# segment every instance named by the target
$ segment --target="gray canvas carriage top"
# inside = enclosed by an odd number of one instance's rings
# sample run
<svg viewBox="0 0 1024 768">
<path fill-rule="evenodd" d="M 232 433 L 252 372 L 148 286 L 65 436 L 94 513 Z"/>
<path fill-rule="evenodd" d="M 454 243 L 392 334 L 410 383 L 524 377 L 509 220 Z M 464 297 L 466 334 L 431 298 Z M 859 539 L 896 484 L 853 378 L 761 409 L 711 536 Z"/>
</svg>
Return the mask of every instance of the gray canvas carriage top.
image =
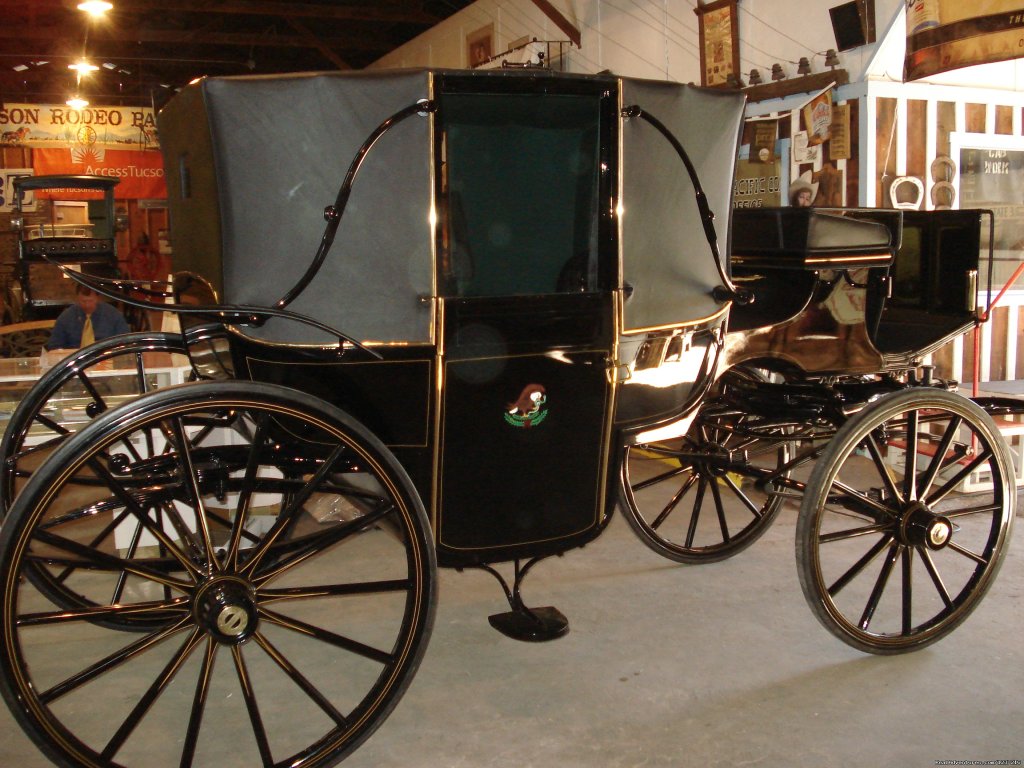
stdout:
<svg viewBox="0 0 1024 768">
<path fill-rule="evenodd" d="M 212 279 L 228 303 L 267 304 L 275 302 L 302 276 L 321 239 L 324 207 L 332 203 L 353 155 L 380 123 L 404 107 L 433 97 L 437 70 L 412 70 L 350 74 L 326 73 L 205 79 L 188 87 L 161 112 L 159 122 L 167 176 L 175 263 Z M 437 295 L 433 140 L 430 116 L 420 115 L 400 122 L 376 143 L 360 171 L 330 256 L 315 279 L 291 307 L 364 341 L 424 343 L 432 341 L 432 305 L 423 298 Z M 689 178 L 669 143 L 643 120 L 621 120 L 618 212 L 622 284 L 633 291 L 623 310 L 622 327 L 626 332 L 668 326 L 710 317 L 722 309 L 709 294 L 720 281 L 705 241 Z M 473 77 L 490 77 L 498 90 L 510 78 L 573 78 L 607 83 L 610 92 L 619 94 L 620 106 L 637 104 L 660 120 L 679 138 L 694 162 L 714 213 L 719 243 L 727 244 L 733 170 L 744 101 L 741 95 L 707 91 L 677 84 L 599 76 L 572 76 L 508 71 L 471 73 Z M 275 321 L 252 333 L 270 341 L 320 344 L 328 340 L 303 326 Z"/>
</svg>

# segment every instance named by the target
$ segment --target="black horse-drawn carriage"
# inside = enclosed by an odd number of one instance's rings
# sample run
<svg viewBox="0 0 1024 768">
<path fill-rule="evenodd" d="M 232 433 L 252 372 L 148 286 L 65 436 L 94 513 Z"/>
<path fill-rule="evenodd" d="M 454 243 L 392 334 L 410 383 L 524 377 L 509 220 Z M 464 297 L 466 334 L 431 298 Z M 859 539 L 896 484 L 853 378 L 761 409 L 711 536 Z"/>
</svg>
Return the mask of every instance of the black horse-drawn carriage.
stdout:
<svg viewBox="0 0 1024 768">
<path fill-rule="evenodd" d="M 1012 461 L 988 411 L 1012 410 L 1010 401 L 972 402 L 932 375 L 924 356 L 973 325 L 983 212 L 766 210 L 728 217 L 742 96 L 609 76 L 419 71 L 352 76 L 322 75 L 205 80 L 188 88 L 160 115 L 177 260 L 186 270 L 173 287 L 181 334 L 135 334 L 98 343 L 53 368 L 21 403 L 4 436 L 0 688 L 20 723 L 51 759 L 66 765 L 330 765 L 356 748 L 388 715 L 416 670 L 431 630 L 438 566 L 484 569 L 500 578 L 511 608 L 490 621 L 507 635 L 535 641 L 559 636 L 568 625 L 557 609 L 525 606 L 522 581 L 537 561 L 593 540 L 618 506 L 646 545 L 682 563 L 720 560 L 754 542 L 789 499 L 800 504 L 797 551 L 801 585 L 818 619 L 845 642 L 875 654 L 912 650 L 939 639 L 963 621 L 989 588 L 1002 560 L 1015 509 Z M 196 381 L 153 392 L 146 367 L 155 352 L 187 355 Z M 76 387 L 92 420 L 78 431 L 53 416 L 50 405 Z M 111 367 L 133 373 L 137 397 L 105 395 L 99 373 Z M 718 250 L 731 236 L 731 272 Z"/>
</svg>

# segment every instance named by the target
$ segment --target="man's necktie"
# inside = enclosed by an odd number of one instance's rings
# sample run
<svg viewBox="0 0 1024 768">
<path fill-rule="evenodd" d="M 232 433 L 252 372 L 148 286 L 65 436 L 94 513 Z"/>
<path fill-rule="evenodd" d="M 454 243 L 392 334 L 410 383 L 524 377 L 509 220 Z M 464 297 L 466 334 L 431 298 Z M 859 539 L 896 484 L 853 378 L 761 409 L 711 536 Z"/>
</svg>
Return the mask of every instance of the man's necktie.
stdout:
<svg viewBox="0 0 1024 768">
<path fill-rule="evenodd" d="M 95 342 L 95 338 L 94 331 L 90 315 L 86 315 L 81 337 L 80 347 L 85 347 L 91 345 Z"/>
</svg>

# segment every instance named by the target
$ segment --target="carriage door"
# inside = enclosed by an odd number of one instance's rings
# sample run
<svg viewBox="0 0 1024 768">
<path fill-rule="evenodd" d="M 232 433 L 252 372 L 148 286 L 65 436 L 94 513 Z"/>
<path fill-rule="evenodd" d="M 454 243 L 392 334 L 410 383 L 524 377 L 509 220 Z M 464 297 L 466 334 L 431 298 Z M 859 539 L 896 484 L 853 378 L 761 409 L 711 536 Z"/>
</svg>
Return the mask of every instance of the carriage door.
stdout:
<svg viewBox="0 0 1024 768">
<path fill-rule="evenodd" d="M 436 493 L 437 535 L 441 560 L 450 564 L 500 560 L 562 551 L 596 534 L 606 495 L 611 407 L 607 367 L 612 345 L 612 291 L 615 255 L 609 208 L 614 183 L 612 97 L 610 84 L 591 81 L 554 83 L 547 77 L 439 77 L 436 141 L 437 167 L 439 293 L 443 297 L 438 481 Z"/>
</svg>

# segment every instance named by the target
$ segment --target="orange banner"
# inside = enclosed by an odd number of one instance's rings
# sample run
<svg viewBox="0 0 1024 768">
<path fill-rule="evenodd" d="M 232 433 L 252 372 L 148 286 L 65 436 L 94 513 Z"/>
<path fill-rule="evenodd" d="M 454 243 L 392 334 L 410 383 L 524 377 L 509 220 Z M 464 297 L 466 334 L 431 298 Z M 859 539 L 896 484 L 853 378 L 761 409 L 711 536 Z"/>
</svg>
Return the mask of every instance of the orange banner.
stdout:
<svg viewBox="0 0 1024 768">
<path fill-rule="evenodd" d="M 115 198 L 120 199 L 143 199 L 166 198 L 167 194 L 161 153 L 156 151 L 99 149 L 95 148 L 80 152 L 75 149 L 37 148 L 33 150 L 33 169 L 36 175 L 62 174 L 67 175 L 88 174 L 117 178 L 120 182 L 115 188 Z M 86 199 L 102 196 L 97 194 L 79 191 L 74 193 L 58 190 L 38 191 L 36 196 L 63 199 Z"/>
</svg>

